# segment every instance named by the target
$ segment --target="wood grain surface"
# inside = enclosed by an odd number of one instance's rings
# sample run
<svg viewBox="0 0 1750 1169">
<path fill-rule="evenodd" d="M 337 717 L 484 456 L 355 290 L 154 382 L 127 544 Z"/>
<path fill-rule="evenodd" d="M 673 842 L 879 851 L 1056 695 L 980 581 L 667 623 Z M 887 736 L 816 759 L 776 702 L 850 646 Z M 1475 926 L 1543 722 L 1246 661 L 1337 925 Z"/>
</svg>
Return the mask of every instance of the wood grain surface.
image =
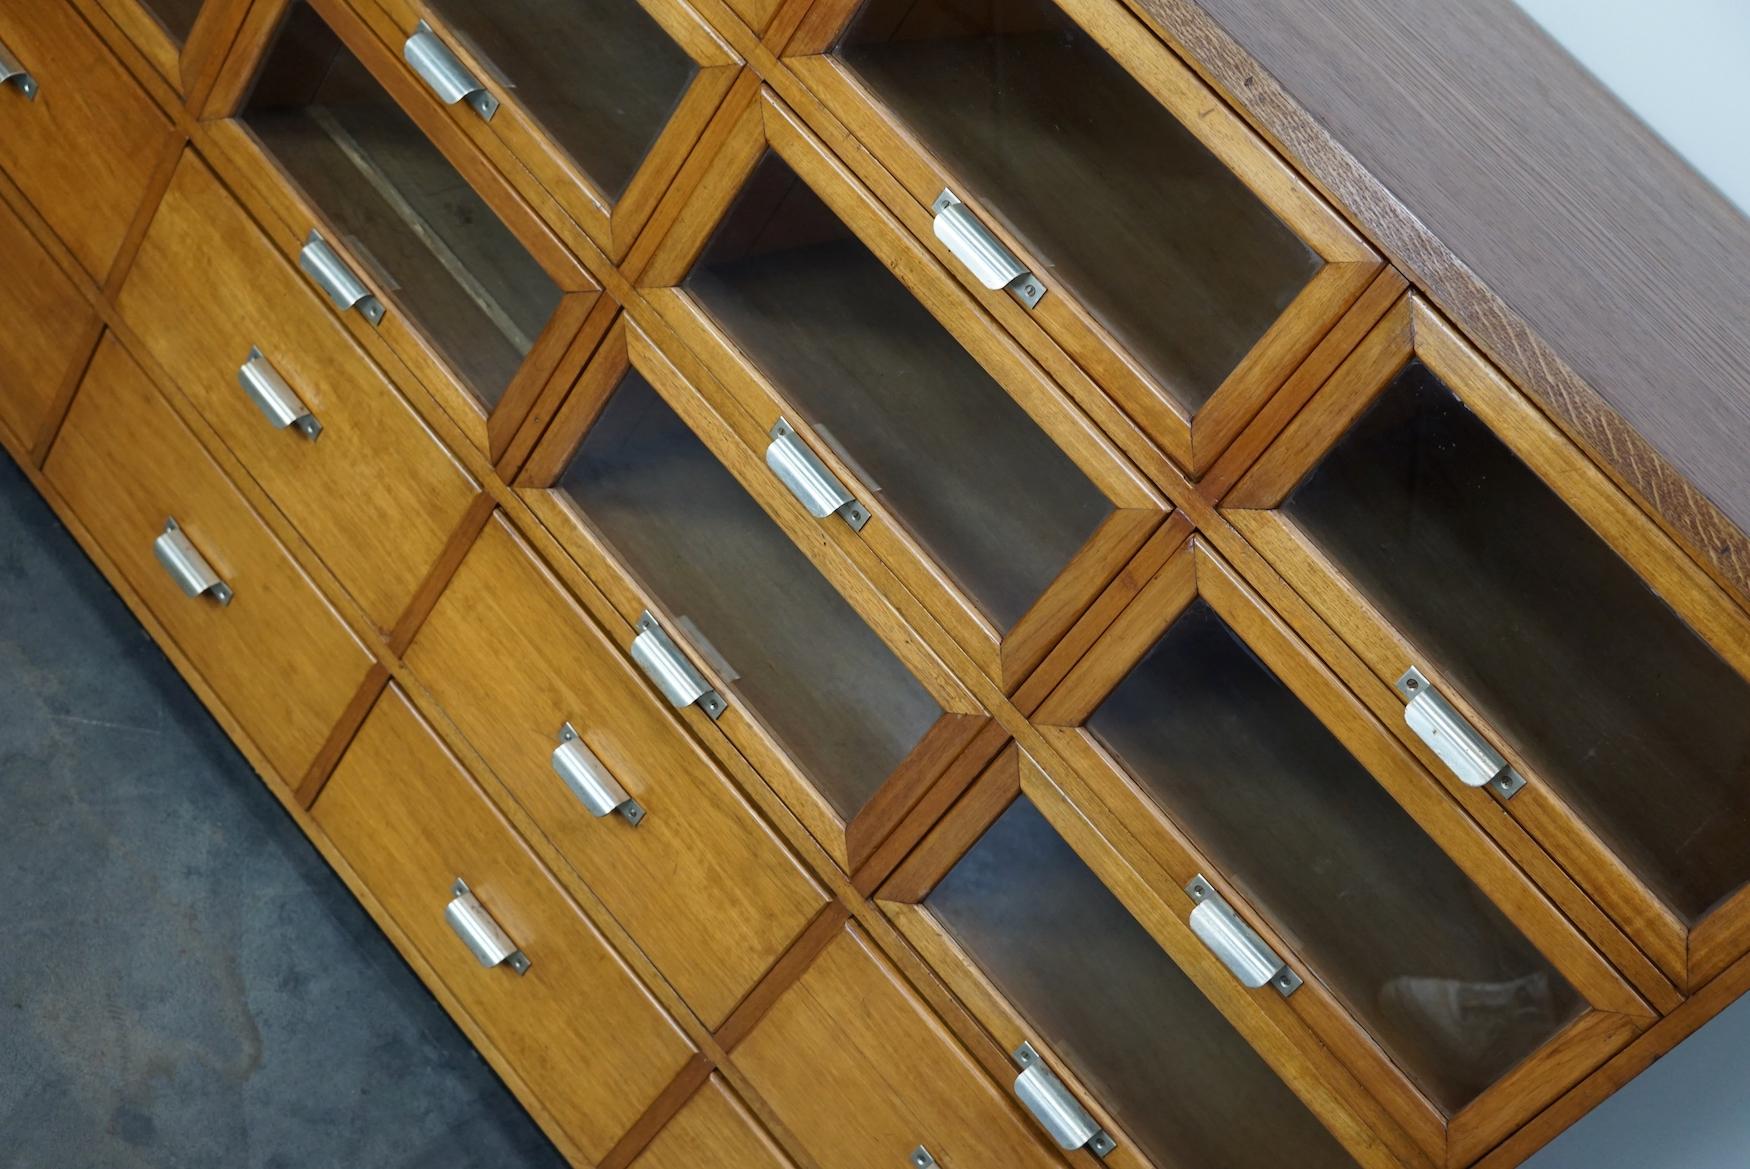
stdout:
<svg viewBox="0 0 1750 1169">
<path fill-rule="evenodd" d="M 372 666 L 370 656 L 225 476 L 111 334 L 101 344 L 43 471 L 145 601 L 281 775 L 296 780 L 312 766 Z M 156 560 L 152 546 L 170 517 L 236 596 L 224 607 L 208 596 L 187 597 Z"/>
<path fill-rule="evenodd" d="M 1750 223 L 1508 0 L 1324 0 L 1130 0 L 1303 169 L 1474 339 L 1742 597 L 1750 591 L 1750 482 L 1743 460 L 1750 415 Z"/>
<path fill-rule="evenodd" d="M 365 723 L 314 809 L 313 816 L 462 1007 L 535 1086 L 539 1097 L 592 1163 L 600 1160 L 693 1056 L 692 1046 L 434 735 L 398 688 L 389 689 Z M 485 969 L 446 924 L 445 911 L 455 879 L 465 880 L 488 914 L 531 961 L 521 977 L 504 965 Z"/>
<path fill-rule="evenodd" d="M 173 127 L 70 5 L 42 0 L 10 0 L 0 11 L 0 39 L 40 86 L 34 100 L 26 98 L 12 85 L 0 90 L 0 121 L 8 127 L 0 142 L 0 166 L 63 239 L 90 275 L 100 280 L 107 275 L 135 213 L 148 191 L 152 171 L 160 156 L 158 145 L 169 141 Z"/>
</svg>

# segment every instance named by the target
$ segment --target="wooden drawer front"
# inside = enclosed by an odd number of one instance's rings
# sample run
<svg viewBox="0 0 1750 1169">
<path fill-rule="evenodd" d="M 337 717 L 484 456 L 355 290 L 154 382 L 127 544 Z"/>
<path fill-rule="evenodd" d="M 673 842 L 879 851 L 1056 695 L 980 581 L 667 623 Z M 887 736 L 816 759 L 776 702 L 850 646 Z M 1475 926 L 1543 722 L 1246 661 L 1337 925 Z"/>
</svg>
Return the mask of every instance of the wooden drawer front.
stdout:
<svg viewBox="0 0 1750 1169">
<path fill-rule="evenodd" d="M 113 337 L 104 337 L 45 467 L 46 476 L 279 773 L 294 785 L 302 778 L 373 664 L 372 659 Z M 170 517 L 235 595 L 223 606 L 210 595 L 187 596 L 154 556 L 154 544 Z"/>
<path fill-rule="evenodd" d="M 313 808 L 314 818 L 515 1075 L 537 1096 L 591 1164 L 601 1158 L 657 1097 L 694 1053 L 684 1036 L 555 882 L 411 707 L 399 689 L 391 685 L 368 718 Z M 446 921 L 446 910 L 458 878 L 531 964 L 520 977 L 508 963 L 485 969 Z"/>
<path fill-rule="evenodd" d="M 634 1169 L 790 1169 L 790 1163 L 719 1076 L 714 1074 L 632 1163 Z"/>
<path fill-rule="evenodd" d="M 392 628 L 425 578 L 477 492 L 477 486 L 194 154 L 188 151 L 180 163 L 117 301 L 124 318 L 380 627 Z M 277 430 L 239 383 L 239 370 L 256 349 L 322 427 L 314 441 L 294 425 Z"/>
<path fill-rule="evenodd" d="M 822 1169 L 869 1169 L 876 1166 L 903 1166 L 911 1150 L 923 1144 L 941 1165 L 955 1169 L 1030 1169 L 1063 1164 L 1034 1132 L 854 925 L 830 943 L 803 977 L 780 997 L 767 1016 L 730 1057 Z"/>
<path fill-rule="evenodd" d="M 23 449 L 35 443 L 53 405 L 54 398 L 81 346 L 88 344 L 96 313 L 10 208 L 0 202 L 0 255 L 6 258 L 6 278 L 0 282 L 0 346 L 0 430 L 7 430 Z"/>
<path fill-rule="evenodd" d="M 718 1024 L 815 915 L 826 896 L 648 689 L 631 667 L 500 517 L 488 525 L 410 647 L 406 659 L 499 776 L 682 995 L 710 1026 Z M 646 813 L 636 828 L 618 814 L 595 819 L 555 772 L 553 756 L 566 723 Z"/>
<path fill-rule="evenodd" d="M 141 203 L 170 131 L 169 123 L 67 0 L 8 0 L 0 9 L 0 40 L 37 83 L 34 101 L 12 85 L 0 87 L 0 166 L 62 238 L 89 273 L 100 281 L 106 276 L 132 218 Z"/>
</svg>

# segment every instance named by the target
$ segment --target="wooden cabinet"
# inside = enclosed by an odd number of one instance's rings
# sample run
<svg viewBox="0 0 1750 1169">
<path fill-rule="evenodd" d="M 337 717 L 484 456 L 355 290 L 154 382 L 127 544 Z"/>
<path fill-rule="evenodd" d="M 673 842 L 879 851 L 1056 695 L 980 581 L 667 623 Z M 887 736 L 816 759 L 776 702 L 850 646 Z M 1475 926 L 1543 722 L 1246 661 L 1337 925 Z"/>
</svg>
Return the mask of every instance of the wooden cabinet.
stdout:
<svg viewBox="0 0 1750 1169">
<path fill-rule="evenodd" d="M 127 323 L 348 588 L 385 634 L 396 629 L 477 495 L 478 487 L 383 375 L 272 248 L 196 155 L 181 160 L 115 303 Z"/>
<path fill-rule="evenodd" d="M 926 603 L 988 676 L 1012 692 L 1164 517 L 1165 503 L 1038 367 L 998 334 L 967 297 L 793 116 L 768 94 L 742 117 L 716 164 L 724 181 L 701 188 L 639 282 L 670 325 L 708 357 L 743 416 L 743 440 L 772 463 L 779 447 L 800 447 L 856 505 L 835 511 L 813 497 L 800 502 L 827 527 L 847 527 Z"/>
<path fill-rule="evenodd" d="M 856 870 L 931 786 L 940 783 L 988 720 L 980 706 L 908 634 L 898 618 L 851 568 L 813 563 L 767 510 L 790 498 L 734 438 L 687 378 L 633 325 L 613 329 L 518 481 L 529 504 L 610 590 L 634 640 L 631 648 L 671 646 L 679 668 L 697 675 L 693 686 L 671 692 L 669 700 L 702 716 L 755 762 L 841 867 Z"/>
<path fill-rule="evenodd" d="M 265 756 L 289 783 L 302 782 L 374 665 L 370 656 L 111 334 L 104 336 L 43 470 L 46 478 Z"/>
<path fill-rule="evenodd" d="M 820 1169 L 865 1169 L 870 1166 L 902 1165 L 915 1148 L 925 1148 L 939 1165 L 963 1169 L 1060 1169 L 1063 1162 L 1003 1095 L 857 926 L 847 926 L 828 943 L 800 979 L 782 994 L 753 1032 L 730 1055 Z"/>
<path fill-rule="evenodd" d="M 1366 287 L 1381 265 L 1375 253 L 1167 48 L 1132 15 L 1108 0 L 996 0 L 970 5 L 940 0 L 823 0 L 813 6 L 784 51 L 791 70 L 895 177 L 909 201 L 901 217 L 929 223 L 936 253 L 994 312 L 1027 318 L 1089 371 L 1181 466 L 1200 475 Z"/>
<path fill-rule="evenodd" d="M 392 350 L 488 456 L 496 461 L 576 340 L 600 285 L 536 218 L 523 200 L 456 131 L 428 137 L 436 100 L 397 81 L 399 65 L 356 16 L 337 3 L 276 0 L 264 10 L 278 19 L 258 49 L 229 60 L 214 101 L 212 145 L 235 171 L 246 201 L 273 223 L 272 234 L 355 333 Z"/>
<path fill-rule="evenodd" d="M 8 81 L 0 86 L 0 116 L 7 130 L 0 137 L 0 169 L 51 226 L 91 278 L 100 283 L 107 278 L 130 225 L 142 209 L 154 170 L 160 165 L 171 142 L 171 124 L 67 0 L 15 0 L 0 10 L 0 46 L 8 56 Z"/>
<path fill-rule="evenodd" d="M 741 70 L 739 56 L 682 0 L 595 0 L 558 6 L 546 0 L 504 0 L 487 6 L 463 0 L 366 0 L 360 6 L 384 39 L 400 50 L 409 74 L 449 106 L 457 125 L 488 152 L 505 158 L 509 174 L 526 173 L 540 191 L 556 199 L 613 261 L 623 258 Z"/>
<path fill-rule="evenodd" d="M 483 532 L 406 654 L 409 663 L 511 791 L 696 1011 L 712 1026 L 719 1024 L 824 904 L 824 894 L 779 839 L 649 692 L 632 668 L 499 516 Z"/>
<path fill-rule="evenodd" d="M 1417 59 L 1416 158 L 1347 151 L 1292 98 L 1239 47 L 1258 30 L 1207 17 L 1229 0 L 12 0 L 0 17 L 0 438 L 572 1163 L 597 1169 L 1190 1169 L 1509 1169 L 1750 984 L 1750 539 L 1728 449 L 1750 398 L 1737 341 L 1702 327 L 1743 307 L 1750 238 L 1687 198 L 1656 159 L 1583 184 L 1586 221 L 1510 216 L 1488 245 L 1534 255 L 1512 288 L 1487 289 L 1399 198 L 1452 221 L 1462 183 L 1426 181 L 1449 141 L 1498 160 L 1422 41 L 1341 65 L 1342 95 L 1371 103 Z M 1595 155 L 1587 135 L 1564 135 L 1501 171 L 1527 190 Z M 1719 277 L 1644 297 L 1648 273 L 1717 255 Z M 1321 54 L 1371 0 L 1291 25 Z M 1616 239 L 1608 209 L 1655 194 L 1675 207 Z M 1636 372 L 1611 413 L 1580 379 L 1617 362 Z M 1525 293 L 1562 335 L 1534 335 L 1513 307 Z"/>
<path fill-rule="evenodd" d="M 1366 667 L 1352 682 L 1395 711 L 1399 734 L 1436 755 L 1435 772 L 1485 819 L 1503 812 L 1533 834 L 1681 987 L 1696 988 L 1750 948 L 1750 894 L 1743 842 L 1750 837 L 1750 806 L 1743 801 L 1750 728 L 1731 714 L 1750 707 L 1750 620 L 1554 428 L 1420 302 L 1407 301 L 1386 318 L 1222 504 L 1233 522 L 1342 634 Z M 1456 771 L 1432 737 L 1437 726 L 1481 746 L 1486 763 Z"/>
<path fill-rule="evenodd" d="M 63 386 L 96 338 L 97 314 L 75 284 L 12 209 L 0 201 L 0 255 L 5 257 L 9 277 L 0 282 L 0 319 L 13 324 L 0 331 L 0 430 L 9 431 L 20 450 L 33 450 L 54 419 L 52 415 Z"/>
<path fill-rule="evenodd" d="M 317 823 L 509 1067 L 531 1088 L 580 1152 L 592 1163 L 604 1155 L 692 1056 L 692 1046 L 434 736 L 397 687 L 388 688 L 312 809 Z M 487 963 L 507 945 L 515 953 Z"/>
</svg>

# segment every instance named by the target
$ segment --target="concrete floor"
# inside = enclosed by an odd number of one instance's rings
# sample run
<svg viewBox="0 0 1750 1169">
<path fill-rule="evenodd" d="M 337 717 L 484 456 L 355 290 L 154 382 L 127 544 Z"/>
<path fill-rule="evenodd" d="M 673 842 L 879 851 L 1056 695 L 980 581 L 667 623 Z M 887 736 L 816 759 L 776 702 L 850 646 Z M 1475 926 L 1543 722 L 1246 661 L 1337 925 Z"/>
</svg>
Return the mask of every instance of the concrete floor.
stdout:
<svg viewBox="0 0 1750 1169">
<path fill-rule="evenodd" d="M 560 1158 L 301 834 L 9 460 L 0 454 L 0 1169 L 460 1169 L 465 1166 L 561 1166 Z"/>
</svg>

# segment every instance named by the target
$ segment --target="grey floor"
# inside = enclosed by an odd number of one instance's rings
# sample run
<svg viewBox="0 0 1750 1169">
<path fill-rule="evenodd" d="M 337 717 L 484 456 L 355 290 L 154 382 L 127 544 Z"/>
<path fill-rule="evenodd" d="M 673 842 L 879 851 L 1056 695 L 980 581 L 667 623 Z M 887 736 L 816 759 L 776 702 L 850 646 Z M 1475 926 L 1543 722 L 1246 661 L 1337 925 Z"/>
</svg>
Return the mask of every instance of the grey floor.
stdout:
<svg viewBox="0 0 1750 1169">
<path fill-rule="evenodd" d="M 0 453 L 0 1169 L 458 1169 L 475 1166 L 561 1166 L 560 1158 L 308 843 L 9 460 Z"/>
</svg>

